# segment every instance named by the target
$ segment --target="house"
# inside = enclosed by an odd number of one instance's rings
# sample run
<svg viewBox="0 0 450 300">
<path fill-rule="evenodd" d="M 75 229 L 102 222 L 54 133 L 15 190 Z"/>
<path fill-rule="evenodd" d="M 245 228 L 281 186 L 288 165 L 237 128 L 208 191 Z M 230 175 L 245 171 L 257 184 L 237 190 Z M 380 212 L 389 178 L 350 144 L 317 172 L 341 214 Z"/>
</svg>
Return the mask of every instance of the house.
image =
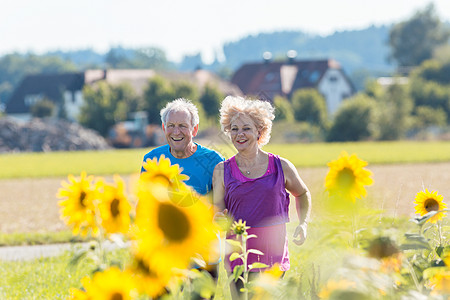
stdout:
<svg viewBox="0 0 450 300">
<path fill-rule="evenodd" d="M 268 100 L 272 101 L 276 95 L 290 98 L 297 89 L 313 88 L 318 90 L 324 97 L 326 101 L 329 114 L 336 111 L 343 99 L 347 98 L 355 93 L 355 88 L 340 66 L 339 63 L 332 59 L 318 60 L 295 60 L 292 56 L 286 61 L 272 61 L 267 58 L 261 62 L 249 63 L 242 66 L 234 73 L 231 82 L 239 87 L 244 94 L 256 96 Z"/>
<path fill-rule="evenodd" d="M 79 72 L 56 74 L 39 74 L 26 76 L 12 94 L 6 105 L 5 110 L 6 114 L 17 119 L 26 120 L 31 118 L 30 109 L 33 105 L 42 100 L 47 99 L 57 102 L 64 102 L 68 117 L 72 116 L 77 114 L 78 110 L 82 103 L 82 89 L 84 85 L 84 74 Z"/>
<path fill-rule="evenodd" d="M 147 85 L 150 78 L 159 75 L 169 80 L 183 80 L 192 83 L 200 89 L 204 88 L 206 84 L 213 84 L 226 95 L 242 95 L 241 90 L 236 86 L 226 81 L 221 79 L 216 75 L 208 71 L 200 69 L 193 72 L 158 72 L 148 69 L 134 69 L 130 70 L 122 69 L 114 70 L 87 70 L 83 72 L 77 72 L 58 74 L 39 74 L 26 76 L 15 90 L 6 105 L 5 111 L 9 116 L 17 119 L 26 120 L 31 118 L 30 108 L 39 101 L 46 99 L 54 101 L 59 111 L 63 106 L 68 120 L 77 121 L 83 101 L 83 95 L 82 90 L 85 85 L 92 85 L 99 81 L 103 80 L 113 85 L 123 83 L 129 83 L 135 90 L 138 94 L 142 94 Z"/>
</svg>

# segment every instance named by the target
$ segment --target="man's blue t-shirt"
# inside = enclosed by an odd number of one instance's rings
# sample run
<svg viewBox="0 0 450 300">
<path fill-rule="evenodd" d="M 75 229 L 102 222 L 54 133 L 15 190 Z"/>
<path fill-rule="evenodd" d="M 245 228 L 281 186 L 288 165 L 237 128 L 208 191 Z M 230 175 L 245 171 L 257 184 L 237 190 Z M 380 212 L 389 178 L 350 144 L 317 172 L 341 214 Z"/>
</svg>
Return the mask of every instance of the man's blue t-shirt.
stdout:
<svg viewBox="0 0 450 300">
<path fill-rule="evenodd" d="M 193 187 L 199 194 L 206 195 L 212 188 L 212 177 L 214 168 L 219 162 L 224 161 L 224 157 L 215 151 L 202 146 L 196 143 L 197 149 L 194 154 L 189 157 L 181 159 L 174 157 L 170 152 L 170 148 L 168 144 L 155 148 L 145 155 L 143 160 L 144 162 L 148 159 L 152 159 L 156 157 L 159 161 L 160 156 L 163 155 L 170 160 L 172 165 L 177 164 L 183 169 L 181 173 L 189 176 L 189 180 L 185 181 L 186 185 Z M 142 166 L 141 172 L 145 172 L 145 170 Z"/>
</svg>

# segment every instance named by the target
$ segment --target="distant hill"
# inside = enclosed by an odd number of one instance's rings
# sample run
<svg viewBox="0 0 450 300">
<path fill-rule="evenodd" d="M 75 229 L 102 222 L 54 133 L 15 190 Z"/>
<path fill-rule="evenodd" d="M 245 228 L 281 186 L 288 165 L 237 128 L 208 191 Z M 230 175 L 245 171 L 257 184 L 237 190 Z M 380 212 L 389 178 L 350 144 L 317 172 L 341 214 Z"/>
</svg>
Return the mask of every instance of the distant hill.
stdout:
<svg viewBox="0 0 450 300">
<path fill-rule="evenodd" d="M 42 55 L 24 54 L 17 53 L 0 57 L 0 107 L 9 97 L 17 83 L 27 74 L 50 72 L 57 69 L 55 63 L 61 69 L 74 69 L 83 70 L 89 68 L 154 68 L 184 71 L 192 71 L 199 67 L 213 71 L 225 78 L 230 78 L 234 71 L 244 63 L 260 61 L 264 52 L 271 52 L 274 60 L 285 60 L 287 51 L 294 49 L 297 53 L 297 59 L 312 59 L 333 58 L 339 62 L 358 90 L 362 89 L 367 78 L 388 75 L 395 69 L 395 65 L 388 62 L 389 50 L 388 39 L 390 26 L 372 26 L 365 29 L 336 32 L 327 36 L 308 34 L 301 31 L 283 31 L 250 35 L 237 41 L 225 42 L 223 46 L 223 59 L 217 59 L 211 64 L 204 64 L 200 54 L 188 55 L 179 63 L 168 61 L 163 50 L 157 48 L 135 49 L 119 46 L 113 47 L 106 53 L 99 53 L 89 49 L 84 49 L 72 51 L 59 51 L 49 52 Z M 55 56 L 59 61 L 54 62 Z"/>
<path fill-rule="evenodd" d="M 338 61 L 353 81 L 357 89 L 362 89 L 366 78 L 391 74 L 395 69 L 395 64 L 388 61 L 389 51 L 388 41 L 390 26 L 372 26 L 362 30 L 342 31 L 326 36 L 313 35 L 298 31 L 285 31 L 269 33 L 260 33 L 256 35 L 250 35 L 237 41 L 224 43 L 223 48 L 224 61 L 216 61 L 210 65 L 203 65 L 204 68 L 216 71 L 227 69 L 232 73 L 243 64 L 247 62 L 261 61 L 264 52 L 271 52 L 274 60 L 284 60 L 288 51 L 294 49 L 297 53 L 297 59 L 311 59 L 332 58 Z M 186 65 L 192 67 L 201 64 L 201 55 L 185 57 L 180 65 L 180 69 L 185 69 Z"/>
</svg>

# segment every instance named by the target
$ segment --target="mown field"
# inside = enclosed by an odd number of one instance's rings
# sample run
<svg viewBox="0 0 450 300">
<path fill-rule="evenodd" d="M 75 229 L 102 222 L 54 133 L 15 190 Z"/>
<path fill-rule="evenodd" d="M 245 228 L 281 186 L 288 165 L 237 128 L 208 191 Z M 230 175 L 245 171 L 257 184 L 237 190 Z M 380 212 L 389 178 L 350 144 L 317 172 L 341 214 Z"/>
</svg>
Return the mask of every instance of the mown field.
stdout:
<svg viewBox="0 0 450 300">
<path fill-rule="evenodd" d="M 374 173 L 374 185 L 368 188 L 368 200 L 372 202 L 374 208 L 385 210 L 384 214 L 409 216 L 414 213 L 412 203 L 415 194 L 424 187 L 438 191 L 446 197 L 450 194 L 450 142 L 388 142 L 386 143 L 351 143 L 267 145 L 266 150 L 287 158 L 296 165 L 302 178 L 310 188 L 313 196 L 313 209 L 320 201 L 323 191 L 323 181 L 327 171 L 327 162 L 336 159 L 342 150 L 355 154 L 369 163 L 368 169 Z M 59 232 L 68 229 L 60 220 L 56 194 L 61 182 L 66 179 L 68 174 L 76 175 L 85 170 L 88 174 L 109 176 L 113 174 L 120 174 L 131 190 L 140 167 L 142 158 L 149 149 L 132 149 L 128 150 L 74 152 L 4 154 L 0 156 L 0 230 L 3 234 Z M 228 157 L 234 153 L 233 148 L 228 145 L 217 145 L 216 149 Z"/>
<path fill-rule="evenodd" d="M 0 179 L 23 178 L 37 178 L 63 176 L 70 174 L 78 174 L 83 170 L 91 174 L 99 175 L 122 174 L 131 174 L 139 171 L 143 156 L 150 149 L 124 149 L 120 150 L 35 153 L 0 154 Z M 350 153 L 355 153 L 360 157 L 372 164 L 418 163 L 431 162 L 450 162 L 450 142 L 425 142 L 421 141 L 409 142 L 382 142 L 340 143 L 290 144 L 270 144 L 264 147 L 265 150 L 289 159 L 296 167 L 324 167 L 329 161 L 337 158 L 341 151 L 346 151 Z M 231 145 L 209 143 L 205 141 L 203 144 L 220 152 L 226 157 L 232 156 L 236 152 Z"/>
</svg>

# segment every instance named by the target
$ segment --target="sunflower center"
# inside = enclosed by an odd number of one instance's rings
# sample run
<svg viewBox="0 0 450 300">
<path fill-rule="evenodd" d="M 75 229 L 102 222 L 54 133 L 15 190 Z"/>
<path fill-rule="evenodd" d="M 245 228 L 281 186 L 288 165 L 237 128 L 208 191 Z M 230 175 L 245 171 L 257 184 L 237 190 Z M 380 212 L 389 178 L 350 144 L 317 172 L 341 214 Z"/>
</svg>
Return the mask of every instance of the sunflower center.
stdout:
<svg viewBox="0 0 450 300">
<path fill-rule="evenodd" d="M 118 199 L 114 199 L 111 203 L 110 207 L 111 213 L 111 215 L 114 217 L 112 218 L 116 218 L 119 214 L 120 213 L 119 208 L 120 201 Z"/>
<path fill-rule="evenodd" d="M 79 198 L 79 202 L 82 207 L 86 207 L 86 204 L 84 203 L 87 195 L 86 192 L 82 191 L 81 190 Z"/>
<path fill-rule="evenodd" d="M 179 209 L 173 205 L 164 203 L 160 205 L 158 215 L 158 226 L 163 232 L 166 238 L 170 240 L 170 241 L 179 242 L 183 241 L 188 235 L 190 231 L 190 224 L 188 219 L 184 212 Z"/>
<path fill-rule="evenodd" d="M 439 209 L 439 204 L 435 199 L 431 198 L 428 198 L 424 203 L 424 208 L 425 208 L 427 212 L 436 211 L 440 210 Z"/>
<path fill-rule="evenodd" d="M 337 178 L 337 183 L 339 186 L 340 187 L 346 189 L 350 188 L 353 184 L 355 180 L 355 176 L 353 170 L 352 170 L 348 168 L 344 168 L 338 173 Z"/>
<path fill-rule="evenodd" d="M 124 299 L 122 294 L 118 292 L 114 293 L 111 297 L 110 300 L 122 300 Z"/>
<path fill-rule="evenodd" d="M 146 276 L 154 278 L 157 278 L 157 276 L 150 268 L 142 259 L 138 259 L 137 264 L 137 270 Z"/>
</svg>

